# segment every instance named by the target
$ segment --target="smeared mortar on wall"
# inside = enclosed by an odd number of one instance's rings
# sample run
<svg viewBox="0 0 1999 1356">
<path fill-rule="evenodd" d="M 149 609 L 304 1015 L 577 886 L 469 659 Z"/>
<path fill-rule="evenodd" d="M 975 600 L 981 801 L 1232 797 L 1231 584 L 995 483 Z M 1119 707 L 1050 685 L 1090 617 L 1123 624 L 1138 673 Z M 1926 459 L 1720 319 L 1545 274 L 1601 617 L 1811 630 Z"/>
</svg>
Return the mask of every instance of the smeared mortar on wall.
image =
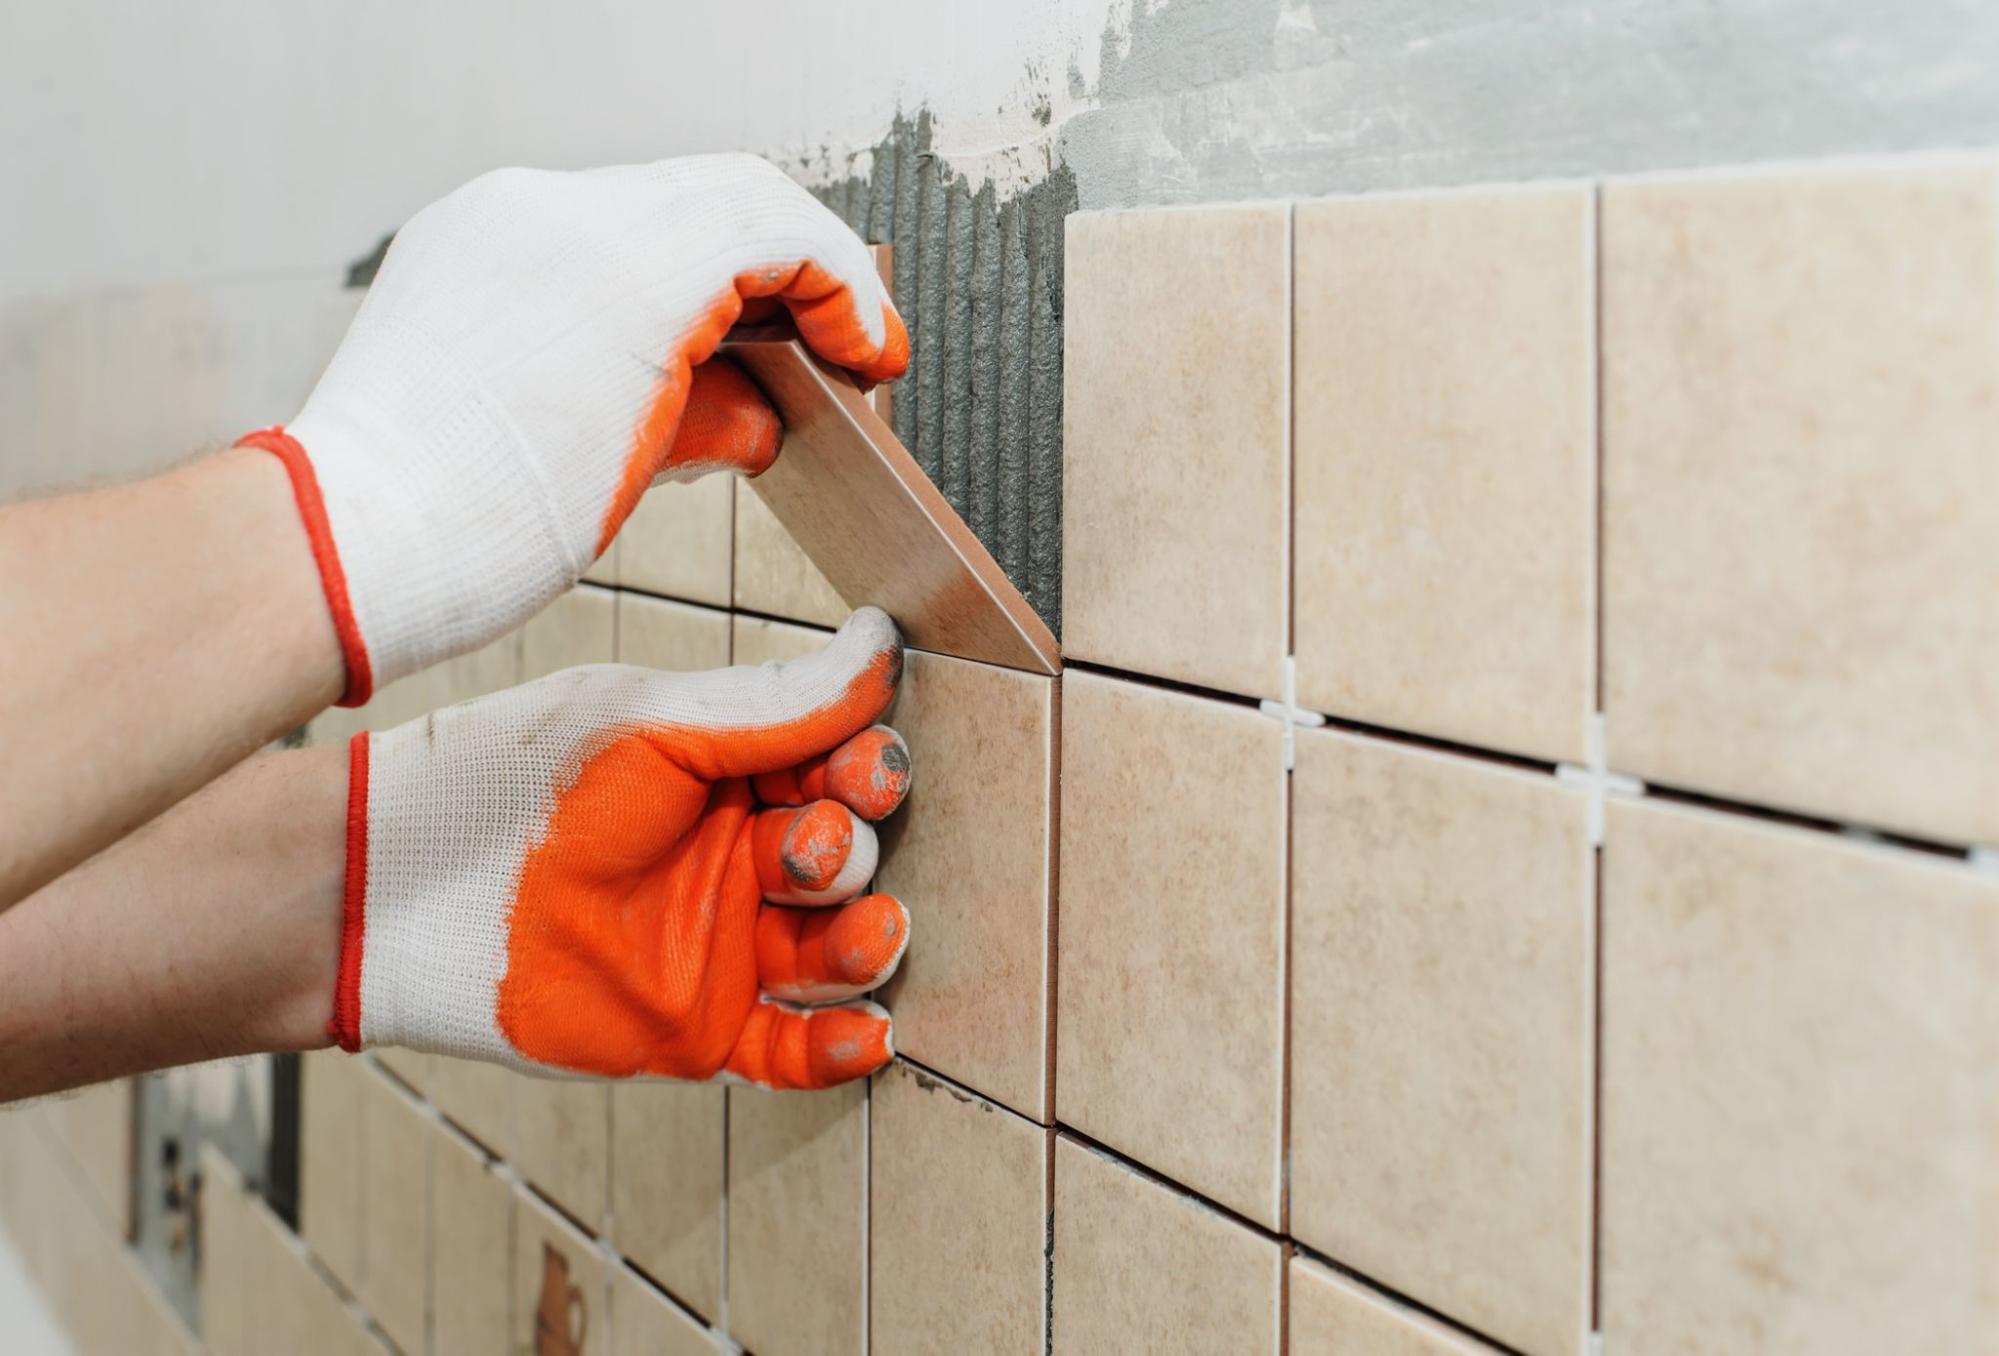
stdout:
<svg viewBox="0 0 1999 1356">
<path fill-rule="evenodd" d="M 1987 144 L 1999 138 L 1998 16 L 1980 0 L 1837 6 L 1818 0 L 1583 0 L 1508 6 L 1472 0 L 1134 0 L 1128 12 L 1114 12 L 1099 47 L 1095 97 L 1057 124 L 1060 157 L 1076 174 L 1082 208 L 1111 208 L 1617 174 L 1748 162 Z"/>
<path fill-rule="evenodd" d="M 866 240 L 894 245 L 894 290 L 912 338 L 912 366 L 893 392 L 893 419 L 897 435 L 1051 628 L 1060 633 L 1063 218 L 1078 205 L 1075 177 L 1056 163 L 1034 182 L 1003 196 L 991 181 L 975 185 L 933 152 L 930 114 L 898 115 L 886 136 L 865 155 L 852 157 L 866 172 L 836 175 L 813 189 Z"/>
</svg>

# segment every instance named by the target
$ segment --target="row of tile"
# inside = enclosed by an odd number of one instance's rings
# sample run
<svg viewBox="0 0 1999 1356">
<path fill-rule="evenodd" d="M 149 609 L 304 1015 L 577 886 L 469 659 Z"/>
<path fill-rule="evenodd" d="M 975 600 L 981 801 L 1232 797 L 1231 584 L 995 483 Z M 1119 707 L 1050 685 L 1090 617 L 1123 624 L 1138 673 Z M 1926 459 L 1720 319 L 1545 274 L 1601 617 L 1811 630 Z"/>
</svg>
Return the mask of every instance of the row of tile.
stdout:
<svg viewBox="0 0 1999 1356">
<path fill-rule="evenodd" d="M 1999 1206 L 1988 1034 L 1999 1029 L 1999 882 L 1958 862 L 1651 798 L 1612 803 L 1598 869 L 1587 790 L 1514 765 L 1341 732 L 1300 731 L 1287 803 L 1277 725 L 1252 708 L 1073 671 L 1063 681 L 1056 1112 L 1061 1123 L 1476 1329 L 1527 1352 L 1574 1352 L 1589 1327 L 1593 1211 L 1602 1220 L 1602 1326 L 1612 1340 L 1678 1335 L 1665 1349 L 1720 1349 L 1733 1334 L 1781 1322 L 1792 1350 L 1908 1349 L 1916 1334 L 1999 1332 L 1999 1303 L 1974 1276 L 1994 1274 L 1999 1248 L 1973 1221 Z M 1602 1199 L 1593 1199 L 1592 1106 L 1601 1087 Z"/>
<path fill-rule="evenodd" d="M 580 1337 L 609 1316 L 611 1351 L 709 1351 L 703 1326 L 616 1257 L 662 1283 L 693 1312 L 723 1322 L 719 1290 L 702 1297 L 672 1284 L 686 1275 L 657 1244 L 663 1231 L 699 1233 L 708 1262 L 720 1263 L 720 1195 L 690 1206 L 666 1198 L 710 1156 L 718 1167 L 725 1095 L 729 1143 L 727 1332 L 751 1350 L 808 1353 L 1044 1350 L 1051 1321 L 1055 1351 L 1279 1351 L 1289 1246 L 1118 1160 L 900 1061 L 863 1088 L 809 1098 L 714 1088 L 632 1088 L 634 1108 L 654 1097 L 697 1097 L 717 1140 L 708 1152 L 678 1136 L 640 1136 L 662 1197 L 616 1203 L 604 1235 L 616 1253 L 502 1174 L 473 1146 L 362 1062 L 315 1055 L 306 1096 L 356 1095 L 367 1164 L 359 1188 L 360 1234 L 374 1254 L 356 1281 L 327 1247 L 325 1181 L 304 1185 L 304 1239 L 403 1352 L 497 1350 L 533 1340 L 537 1322 Z M 1309 1351 L 1378 1330 L 1413 1352 L 1491 1350 L 1311 1260 L 1290 1261 L 1290 1350 Z M 215 1251 L 218 1275 L 256 1277 L 234 1252 Z"/>
<path fill-rule="evenodd" d="M 1999 723 L 1991 719 L 1999 650 L 1999 484 L 1991 477 L 1990 412 L 1999 396 L 1999 198 L 1992 161 L 1920 159 L 1886 165 L 1071 216 L 1067 244 L 1064 643 L 1071 657 L 1241 694 L 1281 698 L 1290 653 L 1303 706 L 1354 720 L 1544 759 L 1585 762 L 1589 716 L 1602 704 L 1612 767 L 1659 783 L 1962 843 L 1999 841 Z"/>
<path fill-rule="evenodd" d="M 115 1352 L 123 1356 L 196 1356 L 202 1347 L 126 1243 L 125 1228 L 105 1216 L 100 1168 L 91 1165 L 95 1149 L 71 1141 L 66 1130 L 75 1121 L 68 1102 L 0 1108 L 0 1225 L 50 1310 L 80 1353 Z M 116 1093 L 130 1094 L 130 1084 L 120 1083 L 89 1093 L 82 1100 L 106 1104 Z M 6 1338 L 21 1339 L 20 1316 L 8 1314 Z"/>
</svg>

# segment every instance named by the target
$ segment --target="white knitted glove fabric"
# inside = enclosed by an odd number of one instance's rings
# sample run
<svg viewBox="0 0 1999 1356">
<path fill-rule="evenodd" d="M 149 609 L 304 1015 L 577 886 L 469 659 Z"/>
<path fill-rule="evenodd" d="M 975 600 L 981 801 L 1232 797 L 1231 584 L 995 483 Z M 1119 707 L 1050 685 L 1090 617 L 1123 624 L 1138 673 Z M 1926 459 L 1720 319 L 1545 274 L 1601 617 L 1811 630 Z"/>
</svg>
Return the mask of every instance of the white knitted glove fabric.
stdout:
<svg viewBox="0 0 1999 1356">
<path fill-rule="evenodd" d="M 864 733 L 892 696 L 902 659 L 894 624 L 878 610 L 863 609 L 818 653 L 790 662 L 701 673 L 668 673 L 620 664 L 582 667 L 435 713 L 386 732 L 357 735 L 352 746 L 347 914 L 333 1032 L 342 1045 L 386 1044 L 492 1061 L 527 1070 L 617 1077 L 734 1078 L 775 1086 L 820 1086 L 876 1068 L 890 1053 L 887 1015 L 872 1004 L 850 1002 L 814 1009 L 772 1003 L 773 957 L 755 930 L 771 899 L 814 906 L 787 912 L 835 922 L 843 906 L 876 950 L 841 996 L 866 991 L 892 971 L 907 941 L 907 915 L 884 895 L 854 901 L 876 866 L 876 839 L 867 822 L 831 800 L 805 811 L 756 809 L 748 779 L 802 763 Z M 757 876 L 756 820 L 771 816 L 831 826 L 842 837 L 819 862 L 826 875 L 804 890 L 774 890 Z M 763 856 L 788 865 L 813 845 L 773 833 Z M 785 954 L 782 981 L 799 983 Z"/>
<path fill-rule="evenodd" d="M 663 472 L 693 365 L 707 359 L 748 296 L 779 295 L 791 306 L 802 336 L 828 359 L 876 380 L 900 374 L 908 344 L 865 246 L 830 211 L 769 163 L 733 153 L 576 172 L 506 169 L 489 172 L 421 211 L 398 232 L 355 322 L 289 432 L 311 462 L 367 675 L 375 686 L 499 637 L 574 583 L 601 552 L 644 488 Z"/>
</svg>

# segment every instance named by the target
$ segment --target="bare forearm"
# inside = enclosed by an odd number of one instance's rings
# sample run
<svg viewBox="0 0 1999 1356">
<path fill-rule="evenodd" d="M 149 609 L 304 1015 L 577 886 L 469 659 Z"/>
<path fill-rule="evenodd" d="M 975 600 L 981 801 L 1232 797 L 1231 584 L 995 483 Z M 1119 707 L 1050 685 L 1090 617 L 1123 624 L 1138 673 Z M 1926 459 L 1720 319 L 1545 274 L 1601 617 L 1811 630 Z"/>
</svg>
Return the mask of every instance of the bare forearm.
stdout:
<svg viewBox="0 0 1999 1356">
<path fill-rule="evenodd" d="M 0 1103 L 204 1058 L 324 1046 L 338 960 L 344 872 L 347 764 L 342 749 L 269 752 L 253 759 L 0 917 Z"/>
<path fill-rule="evenodd" d="M 138 826 L 337 698 L 344 677 L 340 651 L 285 469 L 268 453 L 238 449 L 133 485 L 0 509 L 0 730 L 8 748 L 0 786 L 0 910 Z"/>
</svg>

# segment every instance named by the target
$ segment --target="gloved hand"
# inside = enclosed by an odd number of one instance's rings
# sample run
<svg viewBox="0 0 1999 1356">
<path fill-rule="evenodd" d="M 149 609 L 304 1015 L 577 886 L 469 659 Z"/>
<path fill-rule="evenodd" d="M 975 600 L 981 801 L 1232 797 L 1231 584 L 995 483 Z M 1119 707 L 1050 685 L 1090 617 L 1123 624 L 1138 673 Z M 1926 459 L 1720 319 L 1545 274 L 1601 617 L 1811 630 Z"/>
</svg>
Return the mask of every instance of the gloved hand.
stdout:
<svg viewBox="0 0 1999 1356">
<path fill-rule="evenodd" d="M 874 872 L 877 844 L 868 822 L 895 810 L 910 784 L 908 755 L 898 735 L 872 724 L 891 699 L 902 668 L 901 640 L 885 613 L 863 608 L 817 653 L 792 662 L 680 675 L 615 664 L 575 668 L 351 742 L 345 925 L 331 1032 L 344 1049 L 387 1043 L 547 1072 L 702 1080 L 722 1077 L 775 1088 L 821 1088 L 870 1073 L 892 1057 L 889 1016 L 870 1002 L 827 1003 L 867 992 L 893 972 L 908 942 L 906 910 L 888 895 L 855 897 Z"/>
<path fill-rule="evenodd" d="M 418 213 L 398 233 L 349 333 L 292 425 L 244 438 L 286 460 L 348 665 L 344 706 L 364 702 L 373 687 L 490 641 L 528 618 L 583 575 L 656 477 L 689 478 L 712 469 L 762 470 L 717 449 L 700 403 L 687 419 L 695 367 L 708 359 L 747 301 L 787 307 L 803 341 L 869 382 L 899 376 L 908 362 L 908 340 L 864 245 L 827 209 L 770 164 L 746 155 L 713 155 L 574 173 L 505 169 L 484 175 Z M 748 384 L 740 375 L 717 385 L 725 425 Z"/>
</svg>

